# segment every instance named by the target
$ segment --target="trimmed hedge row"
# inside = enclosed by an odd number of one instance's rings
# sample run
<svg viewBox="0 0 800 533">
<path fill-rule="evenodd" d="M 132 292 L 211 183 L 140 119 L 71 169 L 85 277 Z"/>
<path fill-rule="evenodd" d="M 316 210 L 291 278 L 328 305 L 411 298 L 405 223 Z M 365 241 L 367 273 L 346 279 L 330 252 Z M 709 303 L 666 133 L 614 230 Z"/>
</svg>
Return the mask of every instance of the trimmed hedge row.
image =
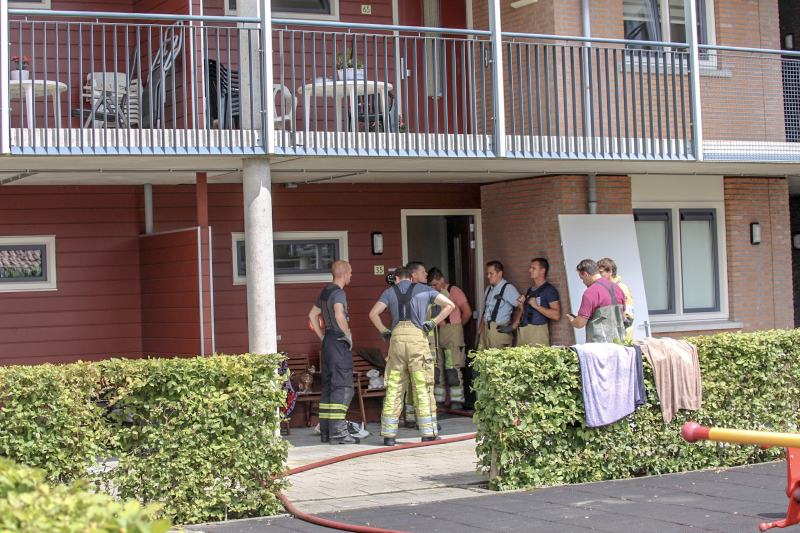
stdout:
<svg viewBox="0 0 800 533">
<path fill-rule="evenodd" d="M 44 470 L 49 481 L 68 483 L 90 476 L 96 488 L 118 498 L 161 503 L 165 514 L 179 523 L 192 523 L 229 518 L 274 514 L 281 506 L 273 491 L 281 489 L 288 444 L 279 435 L 279 409 L 286 397 L 277 369 L 284 355 L 247 355 L 184 359 L 112 360 L 56 366 L 52 365 L 0 367 L 0 454 L 17 462 Z"/>
<path fill-rule="evenodd" d="M 796 415 L 800 390 L 800 330 L 777 330 L 744 334 L 738 333 L 688 338 L 698 348 L 703 388 L 703 407 L 697 411 L 680 411 L 668 426 L 663 421 L 650 364 L 644 365 L 648 402 L 632 415 L 608 426 L 597 428 L 586 428 L 578 355 L 569 349 L 524 347 L 485 351 L 476 355 L 472 367 L 481 373 L 474 385 L 479 392 L 475 417 L 478 421 L 477 450 L 480 468 L 490 470 L 493 456 L 497 475 L 489 482 L 492 488 L 502 490 L 555 484 L 597 481 L 755 463 L 780 458 L 784 452 L 780 447 L 767 450 L 754 446 L 707 442 L 688 444 L 679 435 L 684 422 L 693 420 L 705 426 L 786 432 L 798 432 Z"/>
<path fill-rule="evenodd" d="M 24 532 L 93 533 L 165 533 L 171 528 L 171 522 L 167 519 L 156 520 L 160 505 L 152 504 L 143 509 L 137 501 L 123 503 L 112 500 L 108 495 L 89 492 L 85 481 L 79 481 L 68 487 L 62 484 L 52 487 L 46 483 L 44 471 L 18 465 L 8 459 L 0 458 L 0 529 L 3 533 Z"/>
</svg>

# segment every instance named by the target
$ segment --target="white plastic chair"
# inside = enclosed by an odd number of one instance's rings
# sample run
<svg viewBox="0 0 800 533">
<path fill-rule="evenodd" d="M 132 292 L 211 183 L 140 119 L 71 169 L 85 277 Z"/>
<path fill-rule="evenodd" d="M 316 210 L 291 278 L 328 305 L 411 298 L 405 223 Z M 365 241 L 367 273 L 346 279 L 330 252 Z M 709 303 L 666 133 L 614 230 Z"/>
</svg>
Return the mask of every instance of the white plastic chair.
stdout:
<svg viewBox="0 0 800 533">
<path fill-rule="evenodd" d="M 273 114 L 273 121 L 277 129 L 284 129 L 284 122 L 289 122 L 289 131 L 294 131 L 294 118 L 296 115 L 297 100 L 293 93 L 287 87 L 280 84 L 273 84 L 273 101 L 275 104 Z M 281 92 L 281 101 L 275 103 L 276 95 Z"/>
</svg>

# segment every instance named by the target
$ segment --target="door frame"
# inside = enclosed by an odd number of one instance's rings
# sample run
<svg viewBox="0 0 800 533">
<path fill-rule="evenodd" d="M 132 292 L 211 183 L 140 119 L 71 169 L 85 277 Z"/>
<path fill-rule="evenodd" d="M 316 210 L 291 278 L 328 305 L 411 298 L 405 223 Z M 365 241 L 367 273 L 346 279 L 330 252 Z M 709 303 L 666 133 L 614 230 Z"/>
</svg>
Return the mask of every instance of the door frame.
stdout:
<svg viewBox="0 0 800 533">
<path fill-rule="evenodd" d="M 484 275 L 482 233 L 482 226 L 481 209 L 401 209 L 401 229 L 402 263 L 407 264 L 409 260 L 408 255 L 408 244 L 407 217 L 412 216 L 449 216 L 453 215 L 474 216 L 475 226 L 475 305 L 474 311 L 478 312 L 478 317 L 482 316 L 484 303 L 480 297 L 484 290 L 483 281 Z"/>
</svg>

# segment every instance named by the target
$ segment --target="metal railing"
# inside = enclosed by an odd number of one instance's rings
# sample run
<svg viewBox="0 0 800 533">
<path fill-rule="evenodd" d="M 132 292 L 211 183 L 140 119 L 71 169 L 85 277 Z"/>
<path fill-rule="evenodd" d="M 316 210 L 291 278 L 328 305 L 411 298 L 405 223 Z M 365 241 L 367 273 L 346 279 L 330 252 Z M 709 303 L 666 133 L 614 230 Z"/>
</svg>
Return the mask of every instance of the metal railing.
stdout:
<svg viewBox="0 0 800 533">
<path fill-rule="evenodd" d="M 504 32 L 504 50 L 507 151 L 509 157 L 656 159 L 693 160 L 688 63 L 688 52 L 667 43 L 567 38 L 567 42 L 553 42 L 554 37 Z M 612 46 L 595 46 L 599 41 Z"/>
<path fill-rule="evenodd" d="M 482 60 L 488 49 L 487 32 L 394 26 L 356 25 L 303 21 L 273 20 L 274 82 L 279 97 L 275 108 L 275 123 L 282 129 L 276 132 L 276 154 L 306 154 L 483 156 L 492 155 L 487 118 L 491 112 L 491 101 L 487 87 L 488 79 Z M 293 116 L 293 124 L 284 118 Z"/>
<path fill-rule="evenodd" d="M 239 78 L 259 79 L 262 65 L 258 56 L 244 63 L 240 60 L 239 48 L 259 49 L 260 27 L 237 27 L 237 23 L 258 23 L 260 19 L 77 12 L 47 12 L 45 21 L 41 12 L 11 9 L 8 14 L 18 19 L 9 21 L 10 76 L 3 76 L 2 89 L 8 96 L 11 111 L 7 132 L 12 153 L 33 154 L 244 154 L 263 153 L 262 132 L 252 127 L 261 123 L 255 106 L 241 107 L 242 92 L 249 89 L 249 102 L 260 100 L 262 110 L 265 102 L 250 82 L 243 90 Z M 13 58 L 28 57 L 24 65 Z"/>
<path fill-rule="evenodd" d="M 800 162 L 800 53 L 794 52 L 728 47 L 702 46 L 703 53 L 700 65 L 701 84 L 701 100 L 704 134 L 704 159 L 711 161 Z"/>
</svg>

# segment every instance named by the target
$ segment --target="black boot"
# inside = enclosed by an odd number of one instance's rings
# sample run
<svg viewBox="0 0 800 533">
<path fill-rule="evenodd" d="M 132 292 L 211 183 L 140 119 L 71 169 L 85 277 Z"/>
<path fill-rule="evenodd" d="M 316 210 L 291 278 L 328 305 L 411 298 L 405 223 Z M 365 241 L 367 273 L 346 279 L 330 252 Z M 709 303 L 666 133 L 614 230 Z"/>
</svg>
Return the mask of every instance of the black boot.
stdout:
<svg viewBox="0 0 800 533">
<path fill-rule="evenodd" d="M 416 422 L 412 421 L 406 421 L 405 423 L 405 427 L 409 429 L 418 429 Z"/>
<path fill-rule="evenodd" d="M 335 439 L 330 442 L 331 445 L 344 444 L 360 444 L 360 439 L 351 435 L 349 435 L 341 439 Z"/>
<path fill-rule="evenodd" d="M 320 439 L 322 443 L 327 443 L 330 441 L 330 437 L 329 434 L 327 434 L 323 433 L 322 435 L 321 433 Z"/>
<path fill-rule="evenodd" d="M 433 437 L 423 437 L 421 438 L 421 442 L 426 442 L 442 440 L 441 437 L 437 436 Z"/>
<path fill-rule="evenodd" d="M 389 437 L 384 437 L 384 445 L 387 446 L 394 446 L 396 445 L 396 441 L 395 438 Z"/>
</svg>

